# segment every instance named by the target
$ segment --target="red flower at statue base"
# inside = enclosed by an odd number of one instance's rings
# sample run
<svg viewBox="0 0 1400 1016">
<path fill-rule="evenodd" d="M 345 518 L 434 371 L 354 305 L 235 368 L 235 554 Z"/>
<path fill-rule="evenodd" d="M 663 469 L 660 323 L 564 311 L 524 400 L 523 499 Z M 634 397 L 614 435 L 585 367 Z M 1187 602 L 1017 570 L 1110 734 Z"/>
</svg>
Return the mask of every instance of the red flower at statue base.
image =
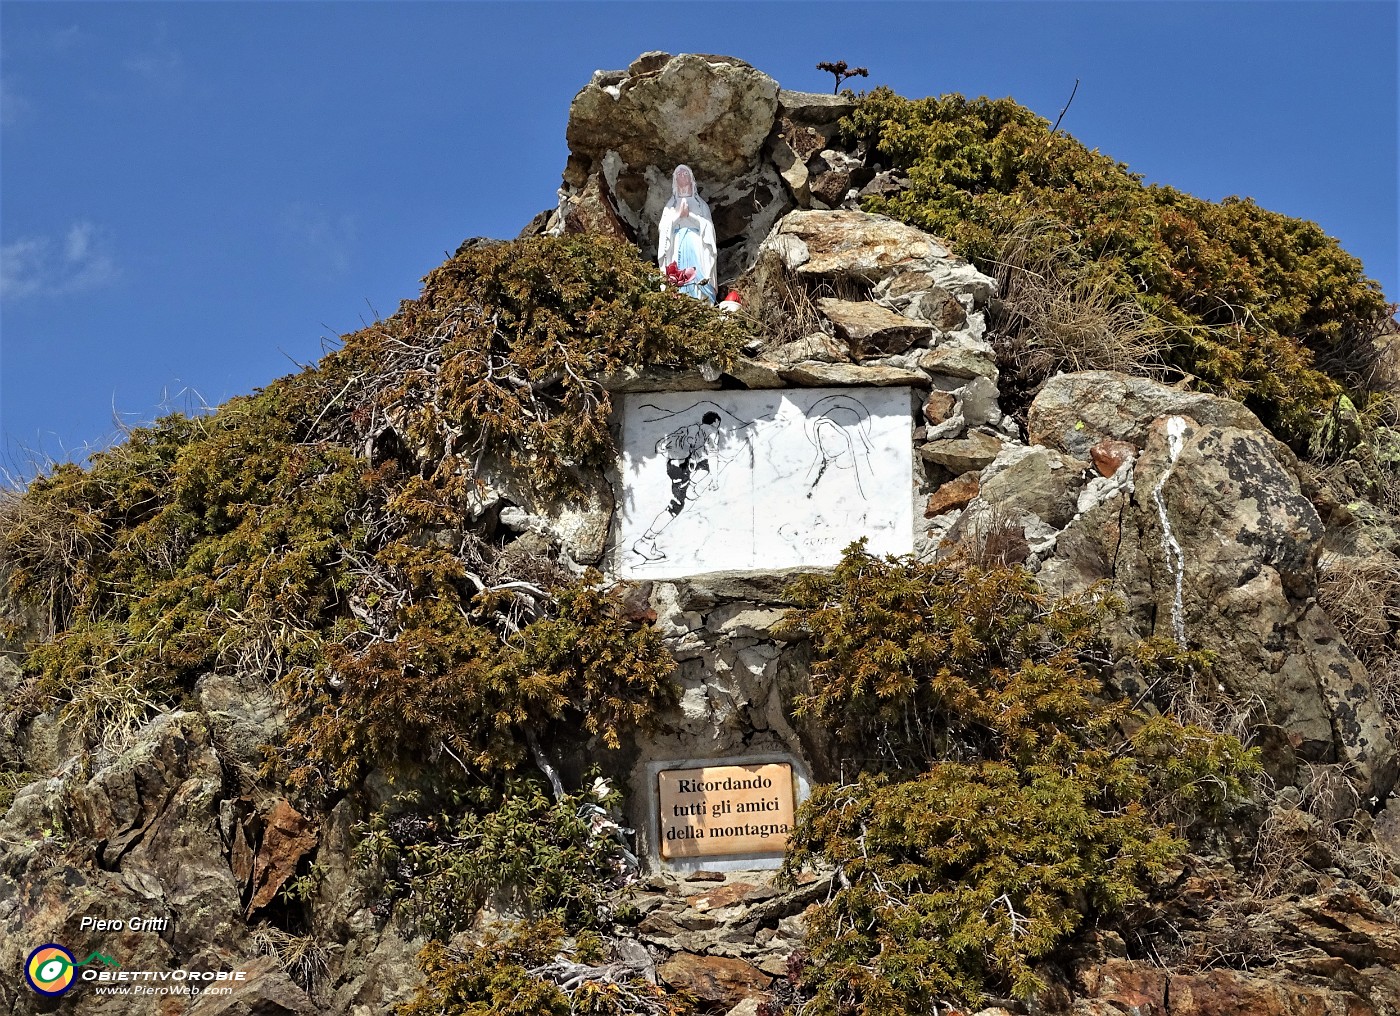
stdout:
<svg viewBox="0 0 1400 1016">
<path fill-rule="evenodd" d="M 680 269 L 676 262 L 672 262 L 665 267 L 665 276 L 668 282 L 678 287 L 688 284 L 694 280 L 696 273 L 696 268 Z"/>
</svg>

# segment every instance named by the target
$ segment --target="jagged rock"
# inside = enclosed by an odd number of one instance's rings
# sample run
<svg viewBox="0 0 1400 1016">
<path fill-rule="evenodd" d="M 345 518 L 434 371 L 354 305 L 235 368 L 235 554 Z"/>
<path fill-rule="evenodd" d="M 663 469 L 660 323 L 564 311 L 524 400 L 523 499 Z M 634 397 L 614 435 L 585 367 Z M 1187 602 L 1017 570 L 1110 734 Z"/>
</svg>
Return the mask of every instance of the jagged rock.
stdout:
<svg viewBox="0 0 1400 1016">
<path fill-rule="evenodd" d="M 749 638 L 774 638 L 772 630 L 788 613 L 787 609 L 777 609 L 763 608 L 753 603 L 740 601 L 722 606 L 712 611 L 706 619 L 706 627 L 720 634 Z"/>
<path fill-rule="evenodd" d="M 921 353 L 918 366 L 929 373 L 959 379 L 987 378 L 995 384 L 1000 379 L 994 351 L 989 344 L 981 343 L 972 345 L 938 346 Z"/>
<path fill-rule="evenodd" d="M 621 393 L 638 392 L 660 392 L 710 390 L 721 388 L 718 376 L 708 378 L 699 370 L 676 370 L 661 368 L 651 368 L 644 370 L 626 368 L 618 372 L 601 376 L 598 380 L 602 387 L 611 392 Z"/>
<path fill-rule="evenodd" d="M 795 204 L 776 164 L 764 155 L 778 115 L 778 83 L 741 60 L 716 56 L 655 53 L 625 71 L 596 76 L 572 101 L 566 136 L 570 149 L 556 219 L 556 229 L 587 229 L 615 233 L 619 227 L 647 252 L 656 250 L 659 215 L 670 193 L 673 166 L 684 162 L 693 169 L 702 195 L 710 206 L 720 251 L 720 279 L 733 278 L 780 216 Z"/>
<path fill-rule="evenodd" d="M 828 170 L 812 179 L 809 184 L 809 191 L 812 198 L 829 208 L 834 208 L 839 206 L 852 186 L 852 173 L 842 170 Z"/>
<path fill-rule="evenodd" d="M 84 782 L 73 769 L 22 791 L 0 825 L 0 852 L 11 891 L 0 890 L 0 954 L 21 956 L 40 941 L 79 942 L 91 940 L 91 931 L 80 931 L 80 919 L 171 918 L 169 931 L 162 935 L 128 931 L 103 940 L 128 969 L 168 969 L 176 963 L 194 968 L 229 968 L 252 956 L 239 890 L 226 860 L 217 815 L 224 776 L 202 715 L 179 711 L 158 715 L 135 733 L 125 749 L 110 758 L 102 753 L 90 759 L 93 774 Z M 130 1000 L 112 996 L 85 1006 L 83 1011 L 104 1014 L 130 1012 Z M 27 991 L 13 1011 L 28 1014 L 34 995 Z M 70 852 L 80 844 L 91 844 L 85 851 Z"/>
<path fill-rule="evenodd" d="M 1400 799 L 1393 797 L 1375 817 L 1372 830 L 1376 842 L 1393 856 L 1400 859 Z"/>
<path fill-rule="evenodd" d="M 751 359 L 747 357 L 741 357 L 730 370 L 729 375 L 749 389 L 782 388 L 785 383 L 777 366 L 769 361 Z"/>
<path fill-rule="evenodd" d="M 195 686 L 195 694 L 209 722 L 215 746 L 221 755 L 245 767 L 254 768 L 263 760 L 262 746 L 276 741 L 286 726 L 285 711 L 274 692 L 265 679 L 249 674 L 231 675 L 219 673 L 206 673 L 198 679 Z"/>
<path fill-rule="evenodd" d="M 1137 449 L 1132 443 L 1111 438 L 1105 438 L 1089 448 L 1089 455 L 1097 471 L 1104 477 L 1112 477 L 1125 462 L 1129 462 L 1135 457 Z"/>
<path fill-rule="evenodd" d="M 246 910 L 250 916 L 273 900 L 281 888 L 294 874 L 302 858 L 315 849 L 318 841 L 316 825 L 284 800 L 277 800 L 263 820 L 260 845 L 252 865 L 251 878 L 252 895 Z"/>
<path fill-rule="evenodd" d="M 778 105 L 782 114 L 798 124 L 814 124 L 823 125 L 832 124 L 853 113 L 859 101 L 845 95 L 807 92 L 781 89 L 778 94 Z"/>
<path fill-rule="evenodd" d="M 927 423 L 936 426 L 943 423 L 954 415 L 957 399 L 952 393 L 933 389 L 929 394 L 922 407 L 922 414 Z"/>
<path fill-rule="evenodd" d="M 907 317 L 927 323 L 942 333 L 956 333 L 968 325 L 969 311 L 963 300 L 973 306 L 986 301 L 980 275 L 945 289 L 946 276 L 940 281 L 938 272 L 926 267 L 920 270 L 906 270 L 883 280 L 872 290 L 872 296 L 882 305 Z M 943 267 L 954 264 L 961 266 L 959 262 L 947 262 Z"/>
<path fill-rule="evenodd" d="M 834 326 L 838 335 L 854 347 L 859 358 L 903 352 L 916 343 L 929 341 L 934 330 L 929 325 L 911 320 L 871 302 L 822 298 L 817 301 L 818 309 Z"/>
<path fill-rule="evenodd" d="M 754 884 L 740 881 L 727 883 L 706 893 L 688 898 L 687 902 L 697 910 L 703 911 L 728 907 L 745 899 L 747 895 L 757 888 Z"/>
<path fill-rule="evenodd" d="M 247 972 L 247 981 L 227 995 L 208 994 L 197 998 L 187 1011 L 190 1016 L 308 1016 L 321 1011 L 280 967 L 274 957 L 266 956 L 239 965 Z"/>
<path fill-rule="evenodd" d="M 612 199 L 597 176 L 590 176 L 581 191 L 564 198 L 559 207 L 564 233 L 594 233 L 629 240 L 635 239 L 635 232 L 622 222 Z"/>
<path fill-rule="evenodd" d="M 780 372 L 784 379 L 792 383 L 817 387 L 822 386 L 897 386 L 906 385 L 927 388 L 930 382 L 928 376 L 918 371 L 893 366 L 825 363 L 808 361 L 785 368 Z"/>
<path fill-rule="evenodd" d="M 788 132 L 795 133 L 800 130 L 788 122 L 787 131 L 779 133 L 770 140 L 767 151 L 769 159 L 777 169 L 780 176 L 787 185 L 794 200 L 800 207 L 809 207 L 811 202 L 811 193 L 809 185 L 810 174 L 804 161 L 787 138 Z"/>
<path fill-rule="evenodd" d="M 1110 371 L 1087 371 L 1058 375 L 1048 380 L 1029 408 L 1027 424 L 1028 441 L 1060 450 L 1080 459 L 1088 459 L 1092 447 L 1107 438 L 1128 442 L 1138 449 L 1144 445 L 1152 422 L 1160 417 L 1175 415 L 1190 417 L 1199 424 L 1253 431 L 1265 429 L 1253 413 L 1236 401 L 1207 394 L 1180 391 L 1151 380 Z"/>
<path fill-rule="evenodd" d="M 1323 964 L 1319 972 L 1327 971 L 1322 977 L 1276 970 L 1245 971 L 1221 969 L 1179 973 L 1145 961 L 1114 959 L 1085 971 L 1080 975 L 1081 988 L 1089 997 L 1076 1003 L 1075 1015 L 1132 1013 L 1141 1016 L 1277 1016 L 1355 1016 L 1389 1011 L 1400 990 L 1400 974 L 1384 960 L 1355 964 Z M 1333 936 L 1323 931 L 1324 941 Z"/>
<path fill-rule="evenodd" d="M 978 472 L 966 472 L 953 481 L 942 485 L 929 497 L 924 514 L 927 519 L 946 512 L 963 509 L 979 495 L 980 481 Z"/>
<path fill-rule="evenodd" d="M 992 463 L 1001 451 L 1002 442 L 996 438 L 976 431 L 969 433 L 965 438 L 957 439 L 932 441 L 920 446 L 919 453 L 924 460 L 937 463 L 957 473 L 980 470 Z"/>
<path fill-rule="evenodd" d="M 1003 448 L 981 475 L 979 499 L 1002 510 L 1023 510 L 1034 514 L 1055 529 L 1063 528 L 1075 514 L 1079 490 L 1083 484 L 1087 463 L 1042 446 L 1013 446 Z"/>
<path fill-rule="evenodd" d="M 873 281 L 901 267 L 920 267 L 933 259 L 950 258 L 950 252 L 926 233 L 883 216 L 854 211 L 796 211 L 785 216 L 765 244 L 778 251 L 788 269 L 800 275 Z"/>
<path fill-rule="evenodd" d="M 701 1001 L 731 1008 L 747 998 L 755 996 L 769 988 L 774 979 L 743 960 L 712 956 L 701 956 L 686 952 L 678 952 L 658 967 L 658 975 L 662 982 L 674 989 L 689 992 Z"/>
<path fill-rule="evenodd" d="M 1216 673 L 1235 701 L 1259 703 L 1271 722 L 1284 729 L 1305 759 L 1349 762 L 1363 794 L 1383 794 L 1395 783 L 1396 753 L 1363 667 L 1312 598 L 1322 529 L 1318 515 L 1274 452 L 1276 442 L 1261 430 L 1214 426 L 1186 426 L 1175 465 L 1163 421 L 1147 429 L 1145 446 L 1132 468 L 1136 499 L 1116 498 L 1075 519 L 1057 541 L 1055 557 L 1041 569 L 1041 580 L 1055 592 L 1080 592 L 1092 581 L 1108 578 L 1129 606 L 1130 632 L 1171 636 L 1178 613 L 1188 644 L 1211 650 L 1217 657 Z M 1181 550 L 1181 606 L 1176 608 L 1177 576 L 1164 544 L 1163 514 Z M 1080 416 L 1117 420 L 1115 411 L 1086 404 Z M 1136 434 L 1136 424 L 1114 423 L 1120 433 Z M 1235 408 L 1207 405 L 1207 412 L 1235 413 Z M 1064 443 L 1079 448 L 1080 437 Z"/>
<path fill-rule="evenodd" d="M 910 185 L 909 179 L 903 171 L 895 170 L 879 172 L 860 190 L 860 197 L 875 197 L 890 198 L 907 189 Z"/>
<path fill-rule="evenodd" d="M 773 360 L 784 366 L 789 366 L 808 361 L 827 363 L 847 363 L 851 361 L 848 349 L 823 332 L 815 332 L 804 337 L 781 345 L 772 350 L 770 354 Z"/>
<path fill-rule="evenodd" d="M 749 168 L 771 130 L 777 111 L 778 85 L 771 77 L 738 60 L 687 53 L 660 61 L 664 54 L 658 54 L 616 85 L 589 84 L 572 100 L 566 135 L 572 154 L 599 157 L 614 151 L 628 167 L 649 165 L 660 154 L 690 165 L 699 177 L 729 178 Z"/>
<path fill-rule="evenodd" d="M 959 411 L 964 418 L 967 426 L 972 427 L 987 425 L 994 426 L 1000 422 L 1002 417 L 998 401 L 1001 394 L 996 385 L 984 375 L 970 380 L 959 392 Z"/>
<path fill-rule="evenodd" d="M 560 540 L 564 549 L 574 561 L 580 564 L 594 564 L 601 558 L 605 549 L 615 506 L 615 500 L 611 485 L 600 477 L 587 476 L 582 490 L 565 496 L 544 507 L 544 512 L 550 523 L 550 527 Z"/>
</svg>

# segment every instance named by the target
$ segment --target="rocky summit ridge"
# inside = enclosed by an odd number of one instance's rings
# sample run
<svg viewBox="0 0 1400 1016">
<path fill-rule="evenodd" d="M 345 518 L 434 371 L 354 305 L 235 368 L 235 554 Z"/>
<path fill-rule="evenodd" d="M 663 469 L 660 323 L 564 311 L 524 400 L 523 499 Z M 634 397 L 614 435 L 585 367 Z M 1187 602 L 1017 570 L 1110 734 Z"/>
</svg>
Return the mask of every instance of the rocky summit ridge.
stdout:
<svg viewBox="0 0 1400 1016">
<path fill-rule="evenodd" d="M 113 458 L 37 481 L 0 515 L 5 632 L 0 723 L 0 1008 L 17 1013 L 347 1014 L 582 1012 L 816 1016 L 1073 1013 L 1083 1016 L 1383 1016 L 1400 1012 L 1400 545 L 1395 338 L 1383 323 L 1362 338 L 1369 375 L 1352 374 L 1308 441 L 1163 357 L 1134 359 L 1102 335 L 1153 333 L 1092 285 L 1049 303 L 1013 272 L 904 216 L 922 173 L 850 126 L 867 98 L 794 92 L 733 57 L 645 53 L 623 71 L 598 71 L 572 102 L 559 200 L 512 242 L 471 240 L 394 319 L 347 339 L 345 354 L 202 423 L 165 421 Z M 1179 841 L 1117 908 L 1083 898 L 1014 985 L 991 950 L 939 997 L 894 976 L 850 994 L 824 982 L 812 956 L 841 957 L 839 905 L 872 867 L 828 853 L 795 870 L 678 871 L 645 860 L 656 823 L 638 789 L 661 759 L 794 758 L 819 787 L 856 787 L 883 748 L 842 740 L 862 717 L 831 721 L 814 690 L 832 669 L 799 568 L 586 584 L 617 569 L 624 487 L 608 416 L 631 394 L 871 388 L 908 392 L 914 481 L 912 499 L 914 563 L 956 583 L 1034 581 L 1035 616 L 1057 598 L 1112 618 L 1076 663 L 1102 682 L 1090 699 L 1122 704 L 1105 743 L 1120 753 L 1155 717 L 1176 716 L 1199 744 L 1249 746 L 1251 763 L 1198 762 L 1189 737 L 1159 759 L 1161 772 L 1244 789 L 1216 812 L 1156 816 Z M 745 298 L 733 319 L 684 301 L 647 274 L 675 164 L 689 164 L 713 213 L 721 279 Z M 230 994 L 118 997 L 81 985 L 55 1004 L 16 976 L 35 946 L 100 947 L 128 970 L 246 970 L 250 978 Z M 227 602 L 243 544 L 282 503 L 292 512 L 250 567 L 259 601 Z M 621 298 L 632 302 L 606 327 L 693 338 L 643 357 L 585 333 Z M 169 919 L 168 930 L 89 934 L 92 921 Z M 901 934 L 894 928 L 852 971 L 887 971 Z M 364 696 L 433 671 L 414 702 Z M 250 481 L 230 465 L 263 442 L 271 458 Z M 953 746 L 923 768 L 938 773 L 980 761 Z M 527 699 L 511 697 L 565 671 L 572 682 Z M 153 619 L 119 605 L 123 590 L 157 605 Z M 396 657 L 417 630 L 444 634 Z M 298 565 L 258 586 L 274 558 Z M 494 670 L 480 679 L 465 660 L 490 657 Z M 536 841 L 577 845 L 564 861 Z M 814 814 L 803 848 L 820 854 Z"/>
</svg>

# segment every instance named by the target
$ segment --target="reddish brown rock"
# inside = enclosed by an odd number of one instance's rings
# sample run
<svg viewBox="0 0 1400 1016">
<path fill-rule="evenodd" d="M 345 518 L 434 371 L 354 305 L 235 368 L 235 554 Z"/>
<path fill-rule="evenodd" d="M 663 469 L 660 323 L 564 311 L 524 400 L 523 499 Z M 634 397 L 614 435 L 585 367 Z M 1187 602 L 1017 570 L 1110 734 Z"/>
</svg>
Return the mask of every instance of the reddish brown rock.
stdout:
<svg viewBox="0 0 1400 1016">
<path fill-rule="evenodd" d="M 265 819 L 266 824 L 253 869 L 253 894 L 247 908 L 248 915 L 270 903 L 287 880 L 293 876 L 301 859 L 317 846 L 318 838 L 315 824 L 300 813 L 285 800 L 278 800 Z"/>
<path fill-rule="evenodd" d="M 979 474 L 975 472 L 968 472 L 939 487 L 930 497 L 924 513 L 926 518 L 931 518 L 949 511 L 965 508 L 978 494 L 980 489 L 980 481 Z"/>
<path fill-rule="evenodd" d="M 923 406 L 923 415 L 928 424 L 935 426 L 944 422 L 952 416 L 957 399 L 951 393 L 938 390 L 933 390 L 929 395 Z"/>
<path fill-rule="evenodd" d="M 730 906 L 744 899 L 746 895 L 756 888 L 753 884 L 742 882 L 734 882 L 716 888 L 706 893 L 688 898 L 688 903 L 693 907 L 699 910 L 717 909 Z"/>
<path fill-rule="evenodd" d="M 813 197 L 833 207 L 841 202 L 851 185 L 851 176 L 848 172 L 840 171 L 829 171 L 818 177 L 810 186 L 810 191 Z"/>
<path fill-rule="evenodd" d="M 731 1008 L 739 1003 L 764 991 L 772 985 L 774 979 L 743 960 L 678 952 L 658 968 L 659 978 L 668 986 L 679 991 L 687 991 L 702 1001 Z"/>
<path fill-rule="evenodd" d="M 1089 453 L 1095 467 L 1102 477 L 1109 477 L 1114 475 L 1123 463 L 1133 458 L 1136 453 L 1136 447 L 1129 442 L 1106 437 L 1090 448 Z"/>
<path fill-rule="evenodd" d="M 603 186 L 596 177 L 591 177 L 582 192 L 568 201 L 564 214 L 564 232 L 599 234 L 630 241 L 632 237 L 630 232 L 619 217 L 614 207 L 612 197 L 606 193 Z"/>
<path fill-rule="evenodd" d="M 1365 974 L 1353 969 L 1346 978 L 1335 978 L 1330 985 L 1315 984 L 1286 972 L 1250 972 L 1226 969 L 1174 973 L 1143 961 L 1113 960 L 1085 971 L 1081 977 L 1083 996 L 1075 1002 L 1075 1015 L 1095 1013 L 1134 1013 L 1140 1016 L 1377 1016 L 1370 1000 L 1392 997 L 1391 976 L 1381 968 L 1370 968 Z"/>
</svg>

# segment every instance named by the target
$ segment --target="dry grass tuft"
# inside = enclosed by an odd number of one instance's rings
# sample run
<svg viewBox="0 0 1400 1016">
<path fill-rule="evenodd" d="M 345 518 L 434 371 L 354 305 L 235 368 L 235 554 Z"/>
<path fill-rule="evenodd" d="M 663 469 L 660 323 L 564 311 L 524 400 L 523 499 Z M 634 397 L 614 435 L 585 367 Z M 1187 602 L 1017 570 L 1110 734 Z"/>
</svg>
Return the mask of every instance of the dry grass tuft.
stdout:
<svg viewBox="0 0 1400 1016">
<path fill-rule="evenodd" d="M 324 983 L 329 973 L 328 956 L 329 948 L 321 944 L 314 935 L 295 935 L 269 924 L 264 924 L 253 930 L 253 943 L 259 954 L 273 956 L 292 979 L 314 997 L 318 986 Z"/>
<path fill-rule="evenodd" d="M 788 270 L 777 252 L 763 251 L 756 262 L 736 282 L 734 287 L 744 294 L 744 312 L 754 324 L 754 331 L 763 336 L 765 347 L 771 349 L 819 331 L 830 330 L 815 304 L 818 299 L 828 297 L 849 300 L 864 300 L 870 297 L 870 285 L 858 282 L 840 280 L 824 282 L 811 282 Z"/>
<path fill-rule="evenodd" d="M 1391 554 L 1379 553 L 1364 557 L 1328 553 L 1321 557 L 1318 567 L 1318 598 L 1352 649 L 1368 665 L 1382 662 L 1395 650 L 1393 632 L 1400 627 L 1400 560 Z"/>
<path fill-rule="evenodd" d="M 60 710 L 60 719 L 66 724 L 70 724 L 76 737 L 99 753 L 111 757 L 118 755 L 132 743 L 137 733 L 150 717 L 161 710 L 156 701 L 146 694 L 144 682 L 134 674 L 103 671 L 96 672 L 70 689 L 72 697 Z"/>
<path fill-rule="evenodd" d="M 1060 246 L 1047 251 L 1044 239 L 1052 231 L 1047 223 L 1030 220 L 1006 235 L 995 265 L 1002 298 L 997 326 L 1014 371 L 1045 378 L 1056 371 L 1109 370 L 1154 377 L 1163 373 L 1168 331 L 1135 301 L 1123 299 L 1114 288 L 1112 276 L 1095 268 L 1095 262 L 1075 246 Z"/>
</svg>

